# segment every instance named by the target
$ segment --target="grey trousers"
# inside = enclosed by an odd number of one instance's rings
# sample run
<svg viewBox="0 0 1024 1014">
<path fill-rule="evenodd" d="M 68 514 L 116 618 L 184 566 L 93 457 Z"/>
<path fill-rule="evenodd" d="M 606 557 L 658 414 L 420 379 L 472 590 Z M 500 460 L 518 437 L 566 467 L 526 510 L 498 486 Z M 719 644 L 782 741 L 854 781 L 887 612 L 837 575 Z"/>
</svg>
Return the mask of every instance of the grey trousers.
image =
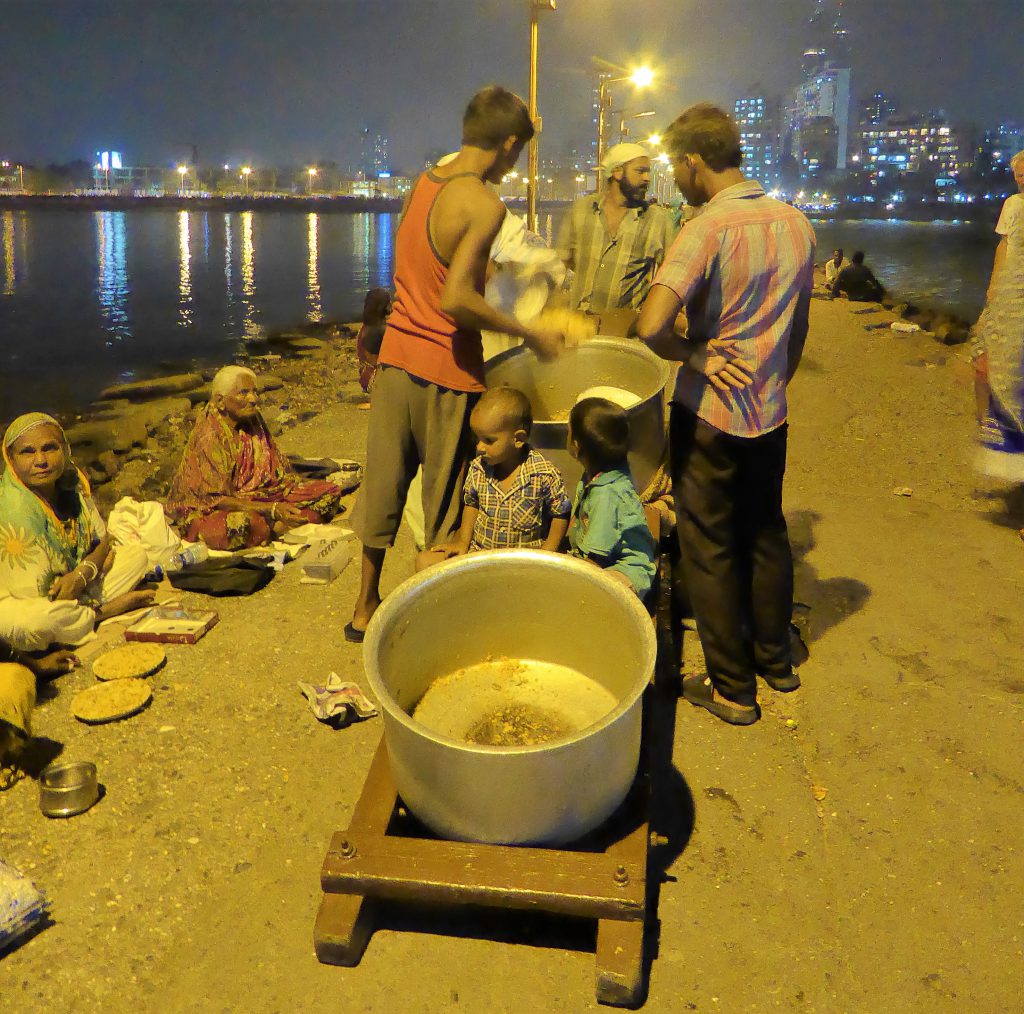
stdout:
<svg viewBox="0 0 1024 1014">
<path fill-rule="evenodd" d="M 468 417 L 480 395 L 442 388 L 414 377 L 397 367 L 383 366 L 378 370 L 373 387 L 368 432 L 366 469 L 351 524 L 364 545 L 375 548 L 392 547 L 401 522 L 410 483 L 420 465 L 423 470 L 424 535 L 427 549 L 448 539 L 458 528 L 461 512 L 463 487 L 472 451 Z"/>
</svg>

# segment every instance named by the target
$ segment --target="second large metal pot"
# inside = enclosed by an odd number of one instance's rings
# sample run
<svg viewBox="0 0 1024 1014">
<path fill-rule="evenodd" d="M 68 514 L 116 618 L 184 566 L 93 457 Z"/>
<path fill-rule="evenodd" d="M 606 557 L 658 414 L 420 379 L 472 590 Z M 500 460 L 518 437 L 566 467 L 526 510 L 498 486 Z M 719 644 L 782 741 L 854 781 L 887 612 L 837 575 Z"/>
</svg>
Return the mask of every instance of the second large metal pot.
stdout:
<svg viewBox="0 0 1024 1014">
<path fill-rule="evenodd" d="M 387 597 L 368 627 L 364 648 L 365 672 L 383 711 L 384 731 L 394 782 L 403 801 L 418 818 L 444 838 L 494 843 L 556 843 L 575 839 L 603 822 L 618 807 L 633 781 L 639 760 L 642 694 L 653 671 L 656 647 L 653 624 L 636 596 L 592 565 L 560 555 L 530 550 L 505 550 L 470 554 L 432 568 L 405 582 Z M 602 685 L 618 703 L 604 717 L 570 737 L 534 746 L 483 746 L 439 735 L 410 716 L 432 683 L 454 671 L 502 656 L 565 665 Z"/>
<path fill-rule="evenodd" d="M 639 341 L 605 337 L 598 337 L 566 351 L 553 362 L 541 363 L 532 352 L 521 346 L 497 355 L 486 363 L 487 387 L 508 386 L 521 390 L 532 403 L 534 421 L 530 443 L 559 468 L 570 486 L 577 481 L 582 470 L 566 451 L 569 414 L 580 394 L 590 388 L 602 386 L 621 388 L 641 398 L 638 404 L 626 410 L 630 423 L 630 443 L 629 462 L 634 483 L 639 491 L 645 489 L 662 461 L 666 444 L 665 389 L 671 375 L 670 367 Z"/>
</svg>

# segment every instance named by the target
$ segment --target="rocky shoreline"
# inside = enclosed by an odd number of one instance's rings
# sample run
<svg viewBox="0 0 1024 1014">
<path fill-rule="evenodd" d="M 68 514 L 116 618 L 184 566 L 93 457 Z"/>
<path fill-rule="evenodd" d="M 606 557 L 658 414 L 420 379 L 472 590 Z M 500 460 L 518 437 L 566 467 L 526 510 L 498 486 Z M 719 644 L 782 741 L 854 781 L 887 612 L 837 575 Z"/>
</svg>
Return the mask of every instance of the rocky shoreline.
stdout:
<svg viewBox="0 0 1024 1014">
<path fill-rule="evenodd" d="M 852 312 L 866 312 L 872 309 L 893 314 L 895 318 L 914 325 L 943 345 L 952 346 L 963 344 L 969 341 L 972 324 L 957 315 L 938 309 L 912 303 L 893 293 L 887 293 L 881 301 L 850 304 L 851 308 L 856 307 Z M 825 287 L 823 268 L 815 268 L 815 295 L 821 298 L 830 298 Z"/>
<path fill-rule="evenodd" d="M 88 475 L 96 502 L 104 514 L 124 495 L 142 499 L 163 499 L 200 409 L 208 402 L 212 377 L 224 362 L 184 372 L 110 385 L 102 391 L 99 399 L 74 416 L 66 428 L 74 460 Z M 231 361 L 251 368 L 258 375 L 262 414 L 275 435 L 298 423 L 311 419 L 333 402 L 360 404 L 369 400 L 359 387 L 354 339 L 360 325 L 334 322 L 304 325 L 269 336 L 265 340 L 246 342 Z"/>
</svg>

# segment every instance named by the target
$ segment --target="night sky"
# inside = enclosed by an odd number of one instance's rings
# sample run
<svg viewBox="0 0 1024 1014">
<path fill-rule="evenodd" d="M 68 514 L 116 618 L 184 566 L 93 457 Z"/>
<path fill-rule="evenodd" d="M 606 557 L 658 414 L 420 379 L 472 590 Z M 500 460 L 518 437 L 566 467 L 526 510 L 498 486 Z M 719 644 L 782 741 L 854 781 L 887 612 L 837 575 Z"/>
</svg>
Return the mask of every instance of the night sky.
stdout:
<svg viewBox="0 0 1024 1014">
<path fill-rule="evenodd" d="M 188 158 L 195 143 L 204 164 L 249 161 L 257 164 L 356 159 L 357 132 L 364 122 L 391 135 L 396 169 L 417 170 L 428 150 L 457 147 L 461 110 L 476 87 L 495 81 L 527 94 L 528 17 L 526 0 L 335 0 L 326 3 L 301 0 L 0 0 L 0 157 L 36 162 L 91 158 L 101 148 L 124 150 L 127 164 L 161 164 Z M 647 60 L 660 72 L 656 90 L 636 98 L 619 86 L 616 104 L 634 111 L 654 107 L 661 125 L 692 101 L 708 99 L 727 104 L 757 81 L 778 94 L 796 84 L 812 0 L 559 0 L 557 12 L 541 14 L 540 110 L 546 120 L 542 152 L 561 155 L 569 142 L 587 138 L 592 54 L 625 65 Z M 956 123 L 973 122 L 984 128 L 1006 119 L 1024 120 L 1024 66 L 1018 46 L 1024 30 L 1023 0 L 847 0 L 855 98 L 879 89 L 897 96 L 904 111 L 944 109 Z"/>
</svg>

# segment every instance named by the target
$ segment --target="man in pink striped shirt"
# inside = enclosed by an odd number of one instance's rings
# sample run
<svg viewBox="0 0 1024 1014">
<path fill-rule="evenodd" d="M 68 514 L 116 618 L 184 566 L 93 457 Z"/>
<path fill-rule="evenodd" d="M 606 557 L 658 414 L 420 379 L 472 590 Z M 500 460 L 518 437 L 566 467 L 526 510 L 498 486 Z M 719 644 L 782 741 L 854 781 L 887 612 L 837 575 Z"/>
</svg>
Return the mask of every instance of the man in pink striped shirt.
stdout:
<svg viewBox="0 0 1024 1014">
<path fill-rule="evenodd" d="M 801 682 L 793 670 L 789 638 L 793 583 L 792 557 L 782 505 L 787 433 L 786 386 L 798 367 L 807 333 L 815 238 L 811 226 L 800 211 L 766 196 L 762 187 L 741 173 L 742 150 L 738 128 L 724 111 L 703 103 L 679 115 L 665 135 L 677 185 L 690 204 L 703 209 L 676 238 L 640 312 L 637 335 L 664 358 L 681 363 L 671 414 L 670 445 L 684 579 L 705 654 L 708 676 L 684 679 L 683 696 L 733 725 L 752 725 L 761 715 L 756 702 L 758 674 L 776 691 L 794 691 Z M 686 310 L 686 335 L 674 331 L 680 309 Z"/>
</svg>

